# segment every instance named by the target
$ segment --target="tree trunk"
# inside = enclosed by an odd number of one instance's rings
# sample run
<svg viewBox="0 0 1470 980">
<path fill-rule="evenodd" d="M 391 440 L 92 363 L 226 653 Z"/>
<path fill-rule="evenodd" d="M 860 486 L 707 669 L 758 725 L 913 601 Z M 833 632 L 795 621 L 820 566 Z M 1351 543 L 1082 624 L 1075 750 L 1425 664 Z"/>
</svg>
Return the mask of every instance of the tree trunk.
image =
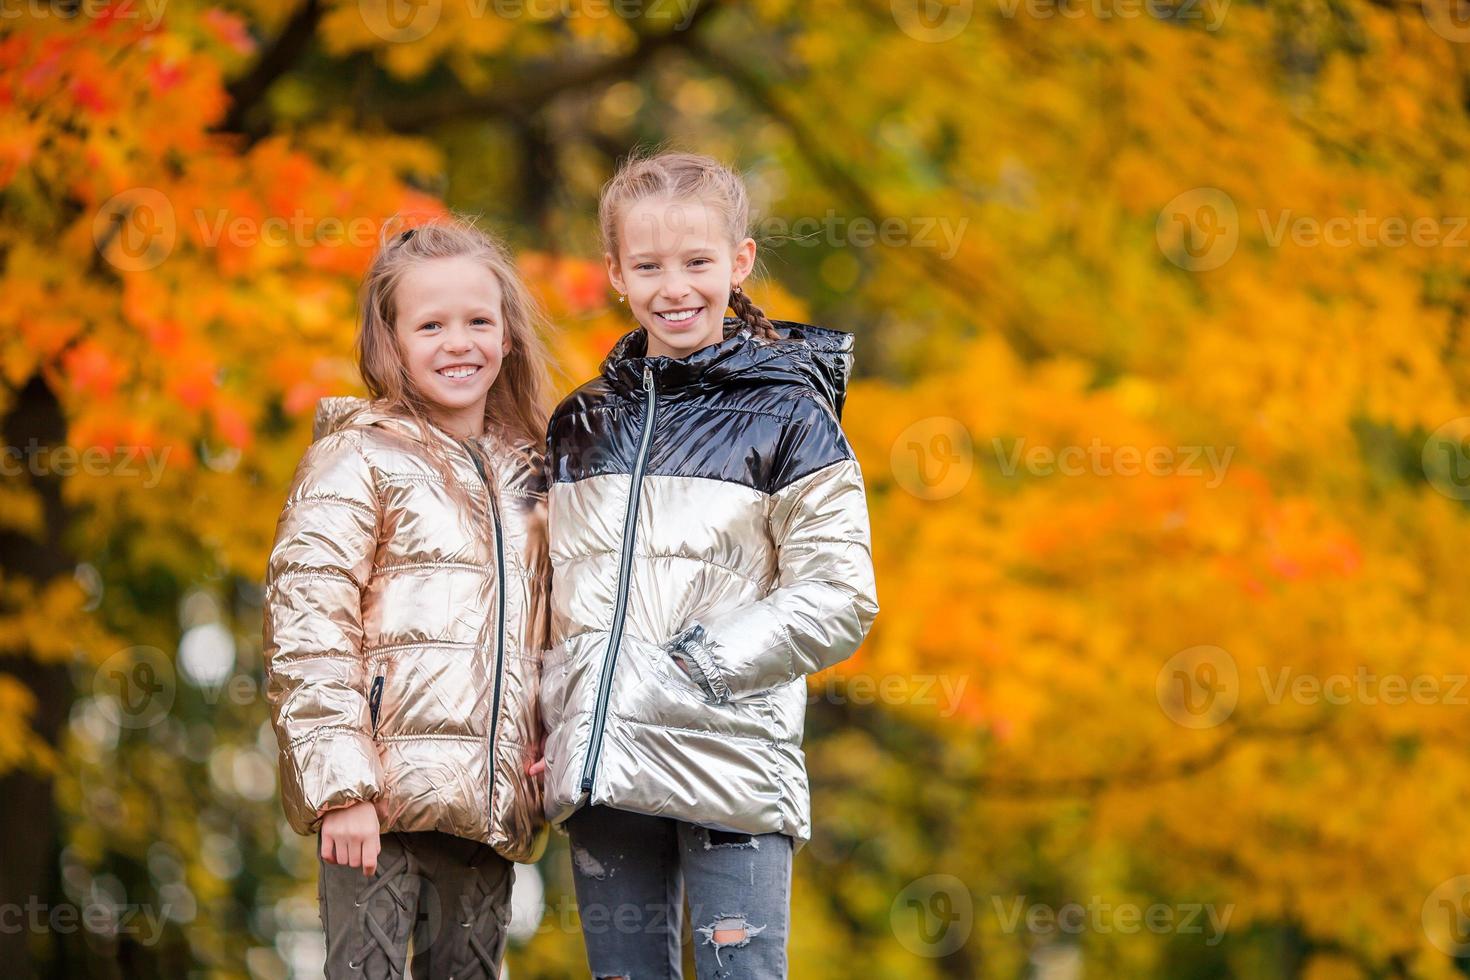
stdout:
<svg viewBox="0 0 1470 980">
<path fill-rule="evenodd" d="M 61 891 L 58 864 L 60 842 L 58 814 L 51 779 L 13 770 L 0 778 L 0 883 L 0 902 L 21 907 L 21 929 L 0 929 L 0 959 L 5 977 L 26 978 L 41 976 L 46 963 L 56 961 L 63 937 L 46 927 L 50 910 L 67 900 Z M 36 539 L 0 530 L 0 570 L 6 579 L 29 579 L 39 589 L 55 578 L 73 574 L 74 562 L 63 550 L 62 533 L 65 523 L 59 476 L 52 474 L 31 475 L 30 480 L 43 502 L 44 525 Z M 23 655 L 3 662 L 3 669 L 29 688 L 37 699 L 32 728 L 55 747 L 74 700 L 74 689 L 65 664 L 45 664 Z M 25 452 L 27 446 L 57 447 L 65 444 L 66 428 L 59 401 L 38 375 L 25 386 L 4 423 L 5 445 Z"/>
</svg>

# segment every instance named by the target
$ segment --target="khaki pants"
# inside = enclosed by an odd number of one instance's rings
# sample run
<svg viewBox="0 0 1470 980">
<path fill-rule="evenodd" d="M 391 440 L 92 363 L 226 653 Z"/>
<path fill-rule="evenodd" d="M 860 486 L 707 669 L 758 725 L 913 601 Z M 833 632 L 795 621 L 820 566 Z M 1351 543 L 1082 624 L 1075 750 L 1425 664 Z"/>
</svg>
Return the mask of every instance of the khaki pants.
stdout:
<svg viewBox="0 0 1470 980">
<path fill-rule="evenodd" d="M 481 843 L 437 832 L 384 833 L 377 873 L 369 879 L 359 868 L 326 863 L 320 859 L 319 903 L 327 950 L 325 975 L 329 979 L 384 980 L 403 977 L 412 936 L 412 977 L 417 980 L 498 980 L 504 950 L 513 875 L 512 864 Z"/>
</svg>

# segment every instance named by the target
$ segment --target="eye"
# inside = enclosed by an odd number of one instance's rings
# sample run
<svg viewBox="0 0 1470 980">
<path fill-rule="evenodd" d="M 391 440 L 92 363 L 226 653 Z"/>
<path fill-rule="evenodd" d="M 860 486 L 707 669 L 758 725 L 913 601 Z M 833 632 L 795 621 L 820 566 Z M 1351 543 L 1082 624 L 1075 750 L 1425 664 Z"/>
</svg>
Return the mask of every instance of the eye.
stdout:
<svg viewBox="0 0 1470 980">
<path fill-rule="evenodd" d="M 649 271 L 655 269 L 656 265 L 652 263 L 641 263 L 635 266 L 635 271 Z"/>
<path fill-rule="evenodd" d="M 436 321 L 432 321 L 421 325 L 418 329 L 421 331 L 431 331 L 440 329 L 441 324 Z"/>
<path fill-rule="evenodd" d="M 707 258 L 697 258 L 690 261 L 689 265 L 694 266 L 706 265 L 710 264 L 711 260 Z"/>
<path fill-rule="evenodd" d="M 493 327 L 494 323 L 491 319 L 484 317 L 476 317 L 471 321 L 472 325 L 480 324 Z"/>
</svg>

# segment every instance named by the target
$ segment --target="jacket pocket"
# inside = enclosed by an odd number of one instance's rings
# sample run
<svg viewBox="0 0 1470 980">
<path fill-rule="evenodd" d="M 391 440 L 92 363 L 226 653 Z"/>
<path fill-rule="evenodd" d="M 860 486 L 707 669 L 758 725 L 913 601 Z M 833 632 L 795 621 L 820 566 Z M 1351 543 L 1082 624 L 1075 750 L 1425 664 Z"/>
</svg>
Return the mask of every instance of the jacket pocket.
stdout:
<svg viewBox="0 0 1470 980">
<path fill-rule="evenodd" d="M 620 656 L 637 662 L 637 669 L 619 670 L 614 685 L 612 713 L 640 723 L 669 728 L 680 728 L 713 734 L 753 738 L 770 738 L 769 695 L 720 703 L 711 703 L 699 683 L 684 672 L 668 650 L 625 632 Z"/>
<path fill-rule="evenodd" d="M 381 702 L 385 680 L 385 676 L 380 674 L 374 677 L 370 689 L 368 701 L 371 719 L 372 733 L 375 739 L 378 733 Z"/>
<path fill-rule="evenodd" d="M 700 690 L 705 700 L 712 704 L 728 703 L 731 699 L 731 693 L 718 667 L 709 652 L 711 646 L 701 625 L 695 624 L 677 634 L 660 646 L 677 666 L 673 673 L 682 675 L 693 681 Z"/>
</svg>

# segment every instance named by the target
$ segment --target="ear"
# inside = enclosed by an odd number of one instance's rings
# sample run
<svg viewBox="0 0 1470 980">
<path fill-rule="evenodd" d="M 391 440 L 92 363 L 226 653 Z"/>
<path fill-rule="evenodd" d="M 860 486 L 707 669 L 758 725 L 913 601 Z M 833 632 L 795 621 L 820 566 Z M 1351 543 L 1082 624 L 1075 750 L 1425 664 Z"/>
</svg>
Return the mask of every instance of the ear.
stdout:
<svg viewBox="0 0 1470 980">
<path fill-rule="evenodd" d="M 741 284 L 753 271 L 757 247 L 755 239 L 747 237 L 736 245 L 732 265 L 732 287 Z"/>
<path fill-rule="evenodd" d="M 626 294 L 627 290 L 625 284 L 617 257 L 610 253 L 604 253 L 604 259 L 610 283 L 619 294 Z"/>
</svg>

